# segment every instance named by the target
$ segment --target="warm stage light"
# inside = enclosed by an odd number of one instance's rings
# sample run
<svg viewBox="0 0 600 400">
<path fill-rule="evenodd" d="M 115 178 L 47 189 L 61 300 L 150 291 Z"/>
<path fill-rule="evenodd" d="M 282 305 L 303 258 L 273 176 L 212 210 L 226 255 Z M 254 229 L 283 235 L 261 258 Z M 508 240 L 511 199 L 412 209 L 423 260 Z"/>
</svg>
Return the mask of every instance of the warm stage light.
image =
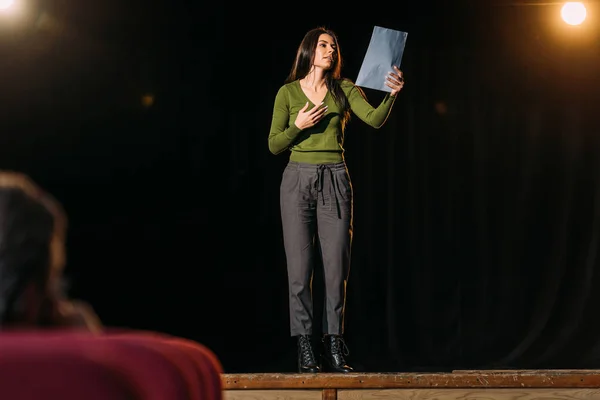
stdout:
<svg viewBox="0 0 600 400">
<path fill-rule="evenodd" d="M 15 0 L 0 0 L 0 10 L 5 10 L 9 8 L 13 5 L 14 1 Z"/>
<path fill-rule="evenodd" d="M 14 0 L 0 0 L 0 10 L 5 10 L 9 8 L 14 4 Z"/>
<path fill-rule="evenodd" d="M 586 8 L 583 3 L 579 2 L 568 2 L 564 4 L 561 10 L 561 17 L 567 24 L 572 25 L 578 25 L 582 23 L 585 19 L 587 14 Z"/>
<path fill-rule="evenodd" d="M 146 94 L 142 96 L 141 101 L 142 105 L 146 108 L 149 108 L 153 106 L 155 99 L 153 94 Z"/>
</svg>

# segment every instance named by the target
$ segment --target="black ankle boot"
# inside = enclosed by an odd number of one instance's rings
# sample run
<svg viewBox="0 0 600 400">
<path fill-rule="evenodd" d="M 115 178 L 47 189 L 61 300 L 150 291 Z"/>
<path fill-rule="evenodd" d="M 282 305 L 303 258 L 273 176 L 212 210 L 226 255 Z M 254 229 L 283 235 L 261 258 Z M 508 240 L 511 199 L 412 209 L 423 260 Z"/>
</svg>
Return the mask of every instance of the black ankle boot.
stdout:
<svg viewBox="0 0 600 400">
<path fill-rule="evenodd" d="M 323 340 L 324 348 L 324 352 L 322 356 L 324 362 L 324 366 L 327 366 L 327 370 L 330 372 L 348 373 L 354 371 L 354 369 L 346 363 L 345 357 L 349 354 L 349 351 L 342 336 L 340 335 L 324 335 Z"/>
<path fill-rule="evenodd" d="M 298 369 L 300 373 L 315 373 L 320 372 L 320 367 L 315 357 L 312 346 L 310 336 L 306 335 L 298 335 Z"/>
</svg>

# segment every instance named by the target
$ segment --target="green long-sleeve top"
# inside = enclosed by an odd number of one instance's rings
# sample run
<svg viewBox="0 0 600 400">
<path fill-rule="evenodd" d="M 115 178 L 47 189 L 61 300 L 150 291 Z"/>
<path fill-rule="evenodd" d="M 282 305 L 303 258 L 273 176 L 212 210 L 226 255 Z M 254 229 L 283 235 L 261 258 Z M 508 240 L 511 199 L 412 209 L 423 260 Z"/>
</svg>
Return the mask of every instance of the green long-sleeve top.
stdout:
<svg viewBox="0 0 600 400">
<path fill-rule="evenodd" d="M 324 118 L 313 127 L 301 131 L 294 123 L 299 112 L 308 102 L 309 109 L 315 106 L 308 98 L 303 91 L 298 80 L 283 85 L 277 92 L 274 104 L 271 127 L 268 139 L 269 150 L 274 154 L 280 154 L 288 148 L 291 152 L 290 157 L 291 161 L 315 164 L 334 163 L 344 160 L 344 135 L 345 127 L 342 120 L 343 113 L 329 91 L 326 95 L 323 103 L 329 107 Z M 352 113 L 364 122 L 374 128 L 379 129 L 384 124 L 389 115 L 396 97 L 387 93 L 377 108 L 373 107 L 366 99 L 360 89 L 349 80 L 341 80 L 341 87 L 347 97 Z"/>
</svg>

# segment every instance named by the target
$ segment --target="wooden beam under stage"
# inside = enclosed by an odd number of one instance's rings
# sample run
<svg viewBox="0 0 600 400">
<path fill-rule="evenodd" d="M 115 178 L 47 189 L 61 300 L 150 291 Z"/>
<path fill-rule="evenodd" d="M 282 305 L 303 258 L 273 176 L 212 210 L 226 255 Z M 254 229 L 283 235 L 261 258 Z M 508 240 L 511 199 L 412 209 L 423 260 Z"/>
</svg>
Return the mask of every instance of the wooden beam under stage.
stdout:
<svg viewBox="0 0 600 400">
<path fill-rule="evenodd" d="M 222 374 L 222 381 L 226 400 L 385 400 L 389 399 L 402 400 L 448 400 L 452 399 L 487 400 L 524 400 L 545 399 L 584 400 L 600 399 L 600 370 L 457 370 L 450 373 L 363 373 L 344 374 L 326 373 L 313 374 L 275 373 Z"/>
</svg>

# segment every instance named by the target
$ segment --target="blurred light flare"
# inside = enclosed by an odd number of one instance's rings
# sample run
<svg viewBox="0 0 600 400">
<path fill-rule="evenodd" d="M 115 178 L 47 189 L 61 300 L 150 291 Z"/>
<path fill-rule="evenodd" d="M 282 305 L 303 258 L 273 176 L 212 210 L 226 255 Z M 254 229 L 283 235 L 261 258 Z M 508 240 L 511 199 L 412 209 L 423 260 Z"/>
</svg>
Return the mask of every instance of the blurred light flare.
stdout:
<svg viewBox="0 0 600 400">
<path fill-rule="evenodd" d="M 585 5 L 581 2 L 566 2 L 561 9 L 561 16 L 564 22 L 570 25 L 580 25 L 585 20 L 587 15 L 587 11 Z"/>
<path fill-rule="evenodd" d="M 149 108 L 153 106 L 155 101 L 155 97 L 153 94 L 149 93 L 147 94 L 146 94 L 141 97 L 141 101 L 142 105 L 146 108 Z"/>
<path fill-rule="evenodd" d="M 0 0 L 0 11 L 8 10 L 10 8 L 14 5 L 14 0 Z"/>
<path fill-rule="evenodd" d="M 31 9 L 32 9 L 30 0 L 0 0 L 0 23 L 4 26 L 14 26 L 15 24 L 19 24 L 25 20 L 27 16 L 30 16 Z"/>
</svg>

